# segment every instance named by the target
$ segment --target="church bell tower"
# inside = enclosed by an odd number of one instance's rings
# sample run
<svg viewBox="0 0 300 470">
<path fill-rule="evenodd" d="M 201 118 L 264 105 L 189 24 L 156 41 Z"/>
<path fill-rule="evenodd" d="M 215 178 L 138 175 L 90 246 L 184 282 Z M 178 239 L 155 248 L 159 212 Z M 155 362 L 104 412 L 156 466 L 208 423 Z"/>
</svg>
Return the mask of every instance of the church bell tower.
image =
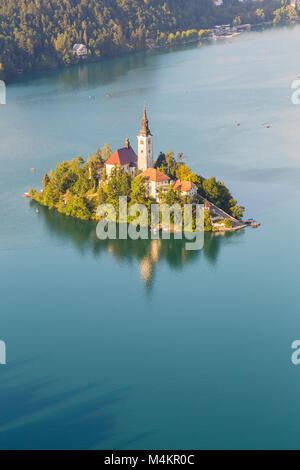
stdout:
<svg viewBox="0 0 300 470">
<path fill-rule="evenodd" d="M 138 170 L 144 171 L 149 168 L 153 168 L 153 137 L 151 133 L 149 128 L 147 115 L 146 110 L 146 106 L 144 106 L 144 110 L 143 114 L 141 130 L 137 138 L 138 140 Z"/>
</svg>

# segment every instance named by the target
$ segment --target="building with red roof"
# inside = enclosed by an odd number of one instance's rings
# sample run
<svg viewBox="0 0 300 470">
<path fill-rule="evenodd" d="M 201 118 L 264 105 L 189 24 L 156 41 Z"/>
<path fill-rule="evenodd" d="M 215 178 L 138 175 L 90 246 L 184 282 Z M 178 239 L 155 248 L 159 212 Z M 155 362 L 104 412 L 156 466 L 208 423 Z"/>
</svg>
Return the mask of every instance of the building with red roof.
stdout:
<svg viewBox="0 0 300 470">
<path fill-rule="evenodd" d="M 186 196 L 191 197 L 195 196 L 197 192 L 197 188 L 195 184 L 193 182 L 187 181 L 177 180 L 174 185 L 173 189 L 180 192 L 182 196 L 183 195 Z"/>
<path fill-rule="evenodd" d="M 158 200 L 158 193 L 161 188 L 165 193 L 167 191 L 170 183 L 170 177 L 164 174 L 158 170 L 153 168 L 149 168 L 142 173 L 138 176 L 142 176 L 145 180 L 146 191 L 149 196 L 157 200 Z"/>
<path fill-rule="evenodd" d="M 127 172 L 132 174 L 136 171 L 137 167 L 137 161 L 138 159 L 136 154 L 132 148 L 129 141 L 128 137 L 127 137 L 123 148 L 116 150 L 111 156 L 105 163 L 106 168 L 106 172 L 108 176 L 111 174 L 112 169 L 116 166 Z"/>
<path fill-rule="evenodd" d="M 144 106 L 141 129 L 138 137 L 138 156 L 130 145 L 128 137 L 127 137 L 123 148 L 116 150 L 106 162 L 105 164 L 107 176 L 110 176 L 112 169 L 116 166 L 133 175 L 137 169 L 144 171 L 149 168 L 153 168 L 153 137 L 150 131 L 148 119 L 146 110 L 146 106 Z"/>
</svg>

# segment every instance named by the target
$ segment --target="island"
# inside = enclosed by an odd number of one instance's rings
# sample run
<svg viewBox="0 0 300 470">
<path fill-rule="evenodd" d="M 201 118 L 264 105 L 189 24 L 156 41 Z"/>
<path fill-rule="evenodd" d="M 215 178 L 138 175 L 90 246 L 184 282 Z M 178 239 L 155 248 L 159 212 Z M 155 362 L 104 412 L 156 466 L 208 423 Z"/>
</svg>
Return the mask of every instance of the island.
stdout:
<svg viewBox="0 0 300 470">
<path fill-rule="evenodd" d="M 179 153 L 176 157 L 173 151 L 161 152 L 155 161 L 153 153 L 153 136 L 150 131 L 146 108 L 145 106 L 143 112 L 141 127 L 138 137 L 138 150 L 136 154 L 127 136 L 123 147 L 113 152 L 107 143 L 92 156 L 88 155 L 87 162 L 80 156 L 58 164 L 55 170 L 47 173 L 42 180 L 42 190 L 37 190 L 30 188 L 27 194 L 35 201 L 68 216 L 84 220 L 100 220 L 97 216 L 97 208 L 103 204 L 112 204 L 118 212 L 119 197 L 127 197 L 128 206 L 135 204 L 143 204 L 150 209 L 152 204 L 166 204 L 170 206 L 178 204 L 182 207 L 186 204 L 204 204 L 204 217 L 205 231 L 220 231 L 235 230 L 245 227 L 245 223 L 241 221 L 245 208 L 239 205 L 223 182 L 219 181 L 214 177 L 205 178 L 192 172 L 191 168 L 186 164 L 184 153 Z"/>
</svg>

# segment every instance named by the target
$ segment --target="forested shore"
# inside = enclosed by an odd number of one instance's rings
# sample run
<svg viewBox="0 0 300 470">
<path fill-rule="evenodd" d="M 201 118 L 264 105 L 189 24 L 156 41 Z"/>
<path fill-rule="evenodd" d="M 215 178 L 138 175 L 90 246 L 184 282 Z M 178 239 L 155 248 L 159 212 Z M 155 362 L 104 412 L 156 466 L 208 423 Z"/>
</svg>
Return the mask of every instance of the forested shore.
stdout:
<svg viewBox="0 0 300 470">
<path fill-rule="evenodd" d="M 122 54 L 144 50 L 148 47 L 160 47 L 182 43 L 203 38 L 209 29 L 218 24 L 235 24 L 246 23 L 255 24 L 272 21 L 277 23 L 294 18 L 297 13 L 288 3 L 280 0 L 266 0 L 252 1 L 225 0 L 222 6 L 215 6 L 211 0 L 31 0 L 1 0 L 0 7 L 0 79 L 8 79 L 18 73 L 68 66 L 79 63 L 82 59 L 73 54 L 73 45 L 79 43 L 87 46 L 87 56 L 84 60 L 89 62 L 101 60 Z"/>
</svg>

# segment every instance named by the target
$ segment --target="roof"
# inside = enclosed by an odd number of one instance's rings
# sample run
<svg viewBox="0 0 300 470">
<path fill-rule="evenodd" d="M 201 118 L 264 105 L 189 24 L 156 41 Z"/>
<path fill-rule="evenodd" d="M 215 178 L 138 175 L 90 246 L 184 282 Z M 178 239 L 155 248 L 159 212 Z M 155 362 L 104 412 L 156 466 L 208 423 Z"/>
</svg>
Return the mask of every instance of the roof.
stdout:
<svg viewBox="0 0 300 470">
<path fill-rule="evenodd" d="M 143 114 L 141 130 L 139 136 L 143 136 L 146 137 L 150 135 L 150 136 L 152 135 L 149 128 L 149 124 L 147 116 L 146 107 L 146 105 L 144 105 L 144 110 Z"/>
<path fill-rule="evenodd" d="M 189 181 L 185 181 L 177 180 L 174 186 L 174 190 L 179 190 L 183 192 L 189 192 L 195 185 L 194 183 Z"/>
<path fill-rule="evenodd" d="M 133 149 L 131 147 L 127 148 L 125 147 L 115 151 L 111 156 L 105 163 L 105 165 L 115 165 L 122 166 L 127 164 L 136 163 L 137 163 L 137 156 Z"/>
<path fill-rule="evenodd" d="M 150 181 L 159 182 L 166 181 L 170 180 L 170 177 L 164 174 L 158 170 L 153 168 L 149 168 L 139 175 L 150 180 Z"/>
<path fill-rule="evenodd" d="M 74 44 L 73 49 L 75 51 L 79 50 L 80 49 L 87 49 L 86 45 L 84 44 Z"/>
<path fill-rule="evenodd" d="M 79 56 L 84 56 L 88 54 L 88 53 L 86 45 L 82 44 L 75 44 L 73 47 L 73 54 L 77 54 Z"/>
</svg>

